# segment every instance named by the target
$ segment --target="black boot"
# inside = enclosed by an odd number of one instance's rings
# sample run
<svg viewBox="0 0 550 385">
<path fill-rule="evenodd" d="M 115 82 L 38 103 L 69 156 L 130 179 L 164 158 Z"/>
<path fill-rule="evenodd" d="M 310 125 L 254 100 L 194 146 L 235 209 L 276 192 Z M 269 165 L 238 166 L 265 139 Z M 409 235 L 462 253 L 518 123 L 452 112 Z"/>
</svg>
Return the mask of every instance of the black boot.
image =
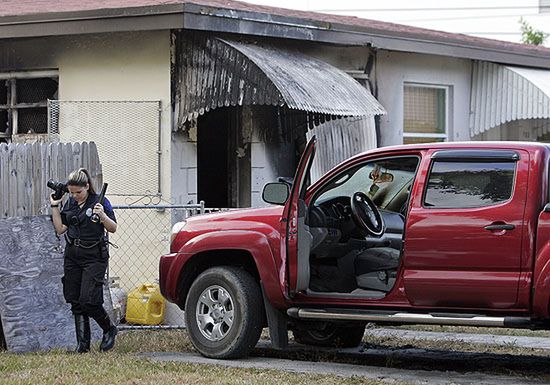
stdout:
<svg viewBox="0 0 550 385">
<path fill-rule="evenodd" d="M 90 351 L 91 332 L 90 331 L 90 321 L 88 316 L 84 315 L 74 315 L 77 340 L 77 347 L 75 351 L 77 353 L 85 353 Z"/>
<path fill-rule="evenodd" d="M 115 325 L 111 325 L 111 326 L 108 331 L 104 332 L 100 346 L 100 351 L 104 352 L 109 350 L 113 348 L 115 343 L 115 336 L 117 335 L 118 331 L 117 327 Z"/>
<path fill-rule="evenodd" d="M 115 342 L 115 338 L 117 334 L 118 330 L 116 326 L 112 324 L 109 317 L 106 312 L 102 315 L 94 318 L 103 331 L 103 337 L 100 346 L 100 351 L 104 352 L 110 350 L 114 347 Z"/>
</svg>

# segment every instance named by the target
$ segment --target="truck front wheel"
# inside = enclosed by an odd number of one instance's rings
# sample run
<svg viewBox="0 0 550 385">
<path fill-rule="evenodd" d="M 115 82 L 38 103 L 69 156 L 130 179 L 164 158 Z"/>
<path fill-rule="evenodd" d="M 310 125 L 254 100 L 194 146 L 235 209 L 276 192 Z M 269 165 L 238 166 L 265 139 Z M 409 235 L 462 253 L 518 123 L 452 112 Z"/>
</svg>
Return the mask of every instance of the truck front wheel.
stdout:
<svg viewBox="0 0 550 385">
<path fill-rule="evenodd" d="M 204 356 L 214 358 L 238 358 L 246 356 L 258 341 L 264 324 L 264 307 L 259 285 L 247 271 L 236 267 L 224 266 L 211 268 L 205 271 L 197 277 L 191 286 L 185 305 L 185 316 L 187 328 L 191 341 L 196 349 Z"/>
</svg>

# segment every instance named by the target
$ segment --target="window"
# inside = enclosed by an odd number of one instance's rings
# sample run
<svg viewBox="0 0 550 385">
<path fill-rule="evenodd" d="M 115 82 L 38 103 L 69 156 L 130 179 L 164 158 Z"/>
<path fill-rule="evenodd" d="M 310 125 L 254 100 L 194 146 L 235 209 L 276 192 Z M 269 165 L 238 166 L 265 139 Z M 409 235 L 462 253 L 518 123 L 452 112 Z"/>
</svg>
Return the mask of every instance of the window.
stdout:
<svg viewBox="0 0 550 385">
<path fill-rule="evenodd" d="M 424 206 L 429 207 L 454 208 L 467 208 L 488 206 L 509 200 L 512 194 L 515 169 L 515 162 L 452 162 L 434 161 L 429 178 L 424 201 Z"/>
<path fill-rule="evenodd" d="M 31 72 L 27 73 L 23 72 L 0 73 L 0 142 L 6 142 L 11 140 L 13 135 L 33 133 L 43 134 L 47 134 L 47 99 L 57 99 L 58 87 L 57 71 L 45 71 L 43 72 Z"/>
<path fill-rule="evenodd" d="M 407 199 L 409 193 L 409 189 L 414 179 L 419 159 L 416 157 L 399 157 L 395 158 L 382 159 L 364 164 L 345 171 L 327 184 L 315 199 L 314 205 L 319 206 L 326 202 L 342 197 L 351 198 L 355 192 L 362 192 L 368 195 L 378 207 L 388 210 L 395 211 L 399 211 Z"/>
<path fill-rule="evenodd" d="M 447 125 L 448 115 L 447 111 L 448 99 L 448 87 L 440 86 L 408 85 L 404 85 L 404 100 L 403 143 L 408 144 L 434 142 L 442 142 L 447 140 Z"/>
</svg>

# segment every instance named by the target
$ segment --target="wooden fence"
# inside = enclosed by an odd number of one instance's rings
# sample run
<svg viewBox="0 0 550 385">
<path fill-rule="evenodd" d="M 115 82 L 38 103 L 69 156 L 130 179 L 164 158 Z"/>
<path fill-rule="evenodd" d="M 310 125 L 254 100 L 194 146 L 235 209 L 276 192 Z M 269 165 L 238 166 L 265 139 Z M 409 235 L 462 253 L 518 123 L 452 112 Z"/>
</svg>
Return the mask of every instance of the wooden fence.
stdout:
<svg viewBox="0 0 550 385">
<path fill-rule="evenodd" d="M 49 179 L 65 182 L 70 172 L 81 167 L 88 169 L 95 187 L 100 188 L 103 178 L 96 145 L 92 142 L 82 142 L 80 143 L 49 143 L 15 144 L 0 143 L 0 218 L 31 216 L 50 213 L 49 196 L 53 191 L 46 186 Z"/>
</svg>

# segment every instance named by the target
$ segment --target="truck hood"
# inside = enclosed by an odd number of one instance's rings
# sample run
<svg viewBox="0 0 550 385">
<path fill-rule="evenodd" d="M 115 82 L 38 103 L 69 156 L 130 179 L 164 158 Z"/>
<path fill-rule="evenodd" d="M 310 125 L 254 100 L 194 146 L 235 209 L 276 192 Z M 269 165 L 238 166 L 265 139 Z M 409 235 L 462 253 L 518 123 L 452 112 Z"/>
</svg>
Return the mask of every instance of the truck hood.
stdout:
<svg viewBox="0 0 550 385">
<path fill-rule="evenodd" d="M 283 206 L 268 206 L 270 207 L 247 209 L 237 209 L 224 211 L 216 213 L 193 216 L 187 219 L 186 231 L 197 231 L 206 230 L 210 231 L 223 230 L 231 230 L 236 229 L 245 230 L 260 227 L 268 226 L 278 230 L 280 225 L 280 220 L 283 210 Z"/>
</svg>

